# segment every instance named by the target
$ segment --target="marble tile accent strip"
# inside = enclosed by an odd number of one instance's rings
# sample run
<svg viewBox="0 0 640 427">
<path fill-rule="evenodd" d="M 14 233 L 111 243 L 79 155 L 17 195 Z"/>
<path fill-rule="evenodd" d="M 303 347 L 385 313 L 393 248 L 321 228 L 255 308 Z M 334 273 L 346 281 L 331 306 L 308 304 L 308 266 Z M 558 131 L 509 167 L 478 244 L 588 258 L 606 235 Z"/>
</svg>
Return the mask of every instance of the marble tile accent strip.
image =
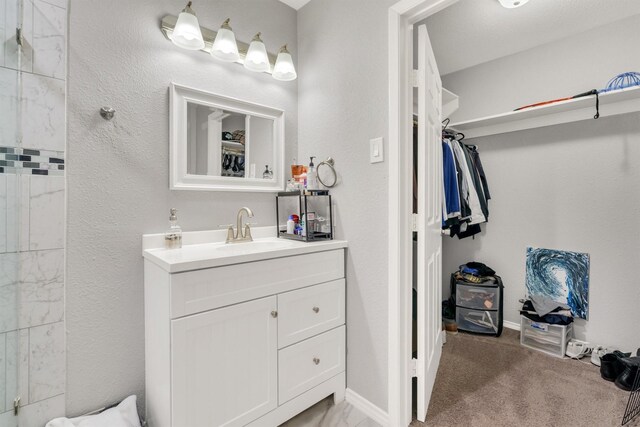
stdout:
<svg viewBox="0 0 640 427">
<path fill-rule="evenodd" d="M 0 173 L 5 174 L 22 174 L 55 175 L 64 175 L 64 153 L 44 150 L 26 149 L 14 147 L 0 147 L 0 165 L 3 169 Z"/>
<path fill-rule="evenodd" d="M 65 349 L 64 322 L 60 322 L 52 324 L 29 328 L 29 402 L 35 402 L 59 395 L 64 393 L 65 387 Z"/>
<path fill-rule="evenodd" d="M 64 215 L 65 181 L 63 177 L 34 176 L 31 177 L 30 190 L 29 227 L 29 250 L 59 249 L 64 248 Z"/>
</svg>

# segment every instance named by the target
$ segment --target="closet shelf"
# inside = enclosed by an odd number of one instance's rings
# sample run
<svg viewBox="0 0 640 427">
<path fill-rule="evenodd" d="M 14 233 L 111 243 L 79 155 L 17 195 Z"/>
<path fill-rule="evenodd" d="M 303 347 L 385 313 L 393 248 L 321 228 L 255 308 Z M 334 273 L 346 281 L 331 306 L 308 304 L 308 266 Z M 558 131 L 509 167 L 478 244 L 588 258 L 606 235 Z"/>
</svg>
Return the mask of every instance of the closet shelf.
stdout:
<svg viewBox="0 0 640 427">
<path fill-rule="evenodd" d="M 589 96 L 531 108 L 519 111 L 511 111 L 506 113 L 450 124 L 451 128 L 464 133 L 467 138 L 480 137 L 573 122 L 587 120 L 594 120 L 595 111 L 595 96 Z M 640 111 L 640 86 L 637 86 L 600 94 L 600 118 L 605 117 Z"/>
<path fill-rule="evenodd" d="M 455 94 L 443 87 L 442 92 L 442 117 L 443 119 L 448 117 L 456 111 L 459 107 L 459 97 Z"/>
</svg>

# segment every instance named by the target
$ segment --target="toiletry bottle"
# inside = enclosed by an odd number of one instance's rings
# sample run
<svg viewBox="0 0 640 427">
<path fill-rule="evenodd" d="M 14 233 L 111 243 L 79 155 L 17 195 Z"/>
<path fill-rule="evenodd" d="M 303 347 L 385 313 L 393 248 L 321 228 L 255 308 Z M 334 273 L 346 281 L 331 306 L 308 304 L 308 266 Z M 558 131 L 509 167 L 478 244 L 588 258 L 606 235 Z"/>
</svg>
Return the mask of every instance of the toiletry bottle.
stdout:
<svg viewBox="0 0 640 427">
<path fill-rule="evenodd" d="M 307 236 L 306 217 L 308 215 L 304 214 L 303 214 L 301 218 L 300 224 L 301 228 L 301 236 L 305 237 Z"/>
<path fill-rule="evenodd" d="M 307 174 L 306 189 L 310 190 L 317 189 L 318 189 L 317 182 L 317 178 L 315 166 L 313 162 L 314 157 L 316 156 L 312 156 L 311 158 L 310 156 L 310 161 L 308 170 Z"/>
<path fill-rule="evenodd" d="M 273 172 L 270 170 L 268 165 L 265 165 L 265 170 L 263 173 L 263 179 L 272 179 L 273 177 Z"/>
<path fill-rule="evenodd" d="M 294 234 L 295 228 L 295 220 L 294 222 L 293 216 L 289 216 L 287 223 L 287 234 Z"/>
<path fill-rule="evenodd" d="M 176 249 L 182 247 L 182 231 L 180 227 L 177 223 L 177 215 L 176 217 L 177 209 L 172 207 L 170 210 L 170 219 L 169 217 L 170 226 L 169 230 L 165 234 L 165 247 L 168 249 Z"/>
</svg>

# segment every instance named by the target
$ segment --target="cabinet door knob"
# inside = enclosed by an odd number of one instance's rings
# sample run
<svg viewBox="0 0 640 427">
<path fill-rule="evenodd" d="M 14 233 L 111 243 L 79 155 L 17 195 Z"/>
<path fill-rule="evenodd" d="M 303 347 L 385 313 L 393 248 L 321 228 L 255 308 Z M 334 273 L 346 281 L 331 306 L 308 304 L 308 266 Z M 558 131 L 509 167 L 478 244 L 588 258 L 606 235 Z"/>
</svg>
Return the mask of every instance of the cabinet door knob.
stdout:
<svg viewBox="0 0 640 427">
<path fill-rule="evenodd" d="M 277 311 L 273 311 L 272 310 L 271 315 L 273 318 L 277 318 L 278 314 L 278 312 Z"/>
<path fill-rule="evenodd" d="M 319 358 L 315 358 L 314 357 L 313 362 L 315 365 L 319 365 L 320 361 L 320 359 Z"/>
<path fill-rule="evenodd" d="M 318 313 L 320 310 L 320 308 L 318 307 L 313 307 L 313 311 L 316 313 Z"/>
</svg>

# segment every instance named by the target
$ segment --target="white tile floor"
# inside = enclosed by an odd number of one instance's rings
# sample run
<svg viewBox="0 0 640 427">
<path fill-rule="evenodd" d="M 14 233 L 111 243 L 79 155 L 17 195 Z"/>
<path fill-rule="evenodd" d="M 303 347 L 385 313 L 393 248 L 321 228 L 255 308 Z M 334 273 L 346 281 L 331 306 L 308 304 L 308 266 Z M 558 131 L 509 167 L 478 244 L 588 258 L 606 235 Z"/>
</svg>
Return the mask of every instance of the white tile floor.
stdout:
<svg viewBox="0 0 640 427">
<path fill-rule="evenodd" d="M 380 427 L 379 424 L 370 419 L 357 409 L 345 401 L 334 406 L 332 395 L 292 419 L 281 425 L 280 427 L 358 427 Z"/>
</svg>

